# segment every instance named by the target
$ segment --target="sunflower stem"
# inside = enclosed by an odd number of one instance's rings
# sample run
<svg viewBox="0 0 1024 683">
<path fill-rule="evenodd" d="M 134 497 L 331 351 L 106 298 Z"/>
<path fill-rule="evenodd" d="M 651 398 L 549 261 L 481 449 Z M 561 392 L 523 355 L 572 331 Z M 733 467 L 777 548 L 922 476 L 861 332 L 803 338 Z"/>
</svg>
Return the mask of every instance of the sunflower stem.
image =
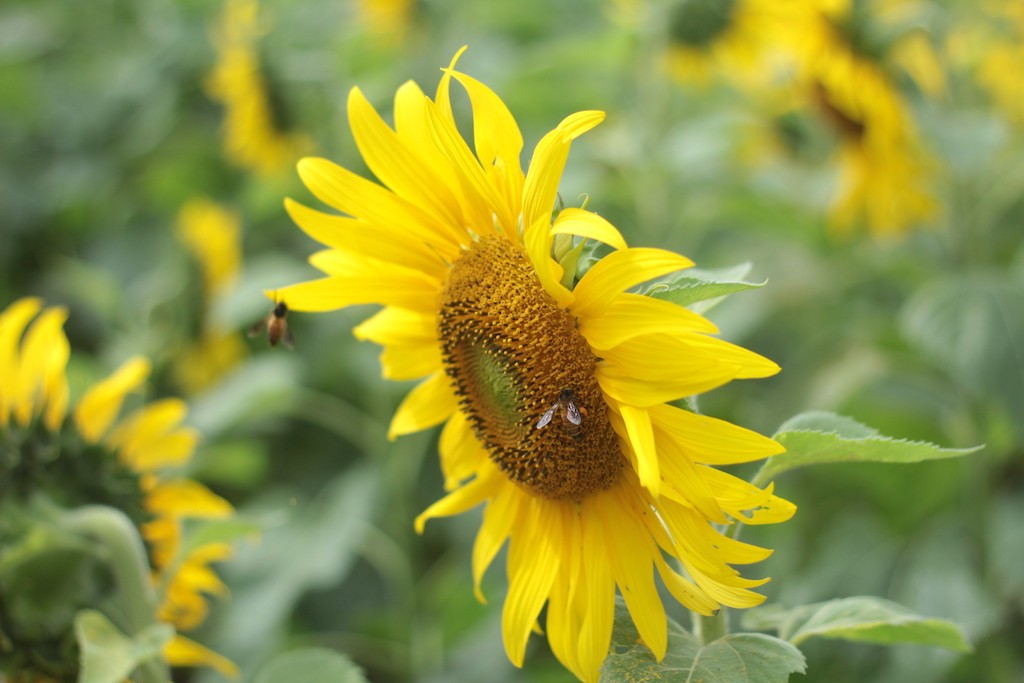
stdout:
<svg viewBox="0 0 1024 683">
<path fill-rule="evenodd" d="M 705 646 L 727 635 L 729 631 L 728 624 L 728 613 L 727 608 L 722 607 L 715 614 L 708 616 L 693 613 L 693 628 L 694 634 L 701 644 Z"/>
<path fill-rule="evenodd" d="M 109 554 L 110 564 L 115 576 L 117 591 L 111 602 L 112 614 L 108 614 L 129 636 L 134 636 L 146 627 L 156 622 L 157 605 L 155 592 L 150 579 L 150 570 L 144 546 L 134 525 L 128 517 L 116 509 L 92 504 L 62 514 L 60 518 L 63 527 L 72 532 L 85 535 L 98 541 Z M 136 672 L 134 680 L 138 683 L 164 683 L 170 680 L 169 670 L 163 662 L 151 660 L 140 665 Z"/>
</svg>

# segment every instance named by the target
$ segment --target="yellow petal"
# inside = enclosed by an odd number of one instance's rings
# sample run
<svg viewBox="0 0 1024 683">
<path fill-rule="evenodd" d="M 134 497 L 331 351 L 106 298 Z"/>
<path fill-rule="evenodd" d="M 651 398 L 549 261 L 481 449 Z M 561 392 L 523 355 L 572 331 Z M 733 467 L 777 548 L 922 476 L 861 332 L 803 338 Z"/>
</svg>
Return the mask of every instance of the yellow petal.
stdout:
<svg viewBox="0 0 1024 683">
<path fill-rule="evenodd" d="M 297 284 L 267 292 L 267 296 L 277 296 L 279 300 L 286 301 L 291 310 L 305 312 L 319 312 L 336 310 L 357 304 L 377 303 L 388 306 L 395 306 L 421 311 L 436 310 L 437 288 L 435 282 L 423 273 L 378 262 L 382 267 L 373 273 L 353 273 L 333 276 Z"/>
<path fill-rule="evenodd" d="M 564 569 L 555 578 L 548 599 L 546 611 L 546 629 L 549 647 L 560 663 L 575 674 L 577 678 L 584 679 L 579 662 L 577 641 L 581 622 L 570 597 L 570 577 Z"/>
<path fill-rule="evenodd" d="M 182 466 L 190 460 L 194 452 L 200 437 L 198 430 L 188 428 L 182 428 L 147 442 L 139 449 L 122 452 L 125 462 L 135 470 L 149 472 Z"/>
<path fill-rule="evenodd" d="M 582 538 L 582 550 L 584 573 L 586 577 L 586 587 L 577 592 L 583 618 L 578 637 L 578 659 L 582 679 L 589 681 L 598 681 L 599 671 L 610 645 L 614 616 L 615 584 L 610 565 L 606 556 L 605 534 L 599 520 L 588 514 L 584 503 Z"/>
<path fill-rule="evenodd" d="M 66 318 L 66 311 L 62 309 L 54 309 L 57 311 L 48 322 L 50 329 L 44 332 L 41 337 L 45 344 L 42 354 L 42 381 L 40 389 L 39 404 L 44 407 L 44 424 L 49 431 L 57 431 L 66 416 L 69 397 L 69 389 L 66 374 L 66 369 L 70 354 L 70 345 L 63 329 L 63 323 Z"/>
<path fill-rule="evenodd" d="M 560 567 L 560 549 L 564 532 L 557 515 L 545 514 L 549 508 L 558 504 L 544 499 L 528 497 L 523 500 L 524 513 L 513 531 L 510 544 L 508 563 L 509 586 L 502 612 L 502 634 L 507 656 L 515 666 L 522 667 L 527 641 L 542 608 L 550 593 L 555 577 Z"/>
<path fill-rule="evenodd" d="M 660 493 L 661 477 L 653 430 L 647 410 L 623 404 L 619 404 L 618 410 L 626 429 L 629 443 L 636 457 L 637 463 L 637 473 L 641 483 L 651 494 L 656 499 Z"/>
<path fill-rule="evenodd" d="M 105 434 L 117 416 L 126 395 L 139 387 L 148 376 L 151 367 L 149 361 L 140 357 L 134 357 L 123 364 L 107 378 L 90 388 L 78 403 L 74 411 L 74 418 L 77 429 L 87 442 L 95 443 Z"/>
<path fill-rule="evenodd" d="M 675 337 L 680 345 L 684 344 L 691 349 L 699 348 L 713 355 L 722 362 L 736 365 L 740 368 L 736 378 L 745 379 L 769 377 L 780 372 L 780 367 L 776 363 L 756 353 L 745 348 L 720 339 L 700 334 L 685 334 Z"/>
<path fill-rule="evenodd" d="M 706 616 L 712 615 L 719 609 L 720 605 L 712 599 L 694 583 L 671 569 L 662 557 L 656 555 L 655 564 L 663 582 L 673 597 L 688 609 Z"/>
<path fill-rule="evenodd" d="M 542 220 L 546 230 L 549 225 L 556 195 L 572 141 L 601 122 L 605 116 L 604 112 L 592 111 L 584 111 L 566 117 L 555 130 L 548 133 L 538 142 L 532 157 L 524 184 L 522 215 L 524 225 L 528 227 Z"/>
<path fill-rule="evenodd" d="M 625 293 L 620 295 L 599 315 L 579 318 L 580 329 L 592 348 L 602 350 L 610 349 L 631 338 L 647 334 L 661 333 L 670 335 L 691 332 L 717 333 L 717 328 L 709 320 L 690 310 L 670 302 L 636 294 Z"/>
<path fill-rule="evenodd" d="M 387 438 L 393 440 L 399 436 L 423 430 L 441 423 L 450 417 L 457 407 L 457 400 L 451 385 L 451 381 L 443 371 L 438 371 L 413 389 L 402 402 L 392 419 Z"/>
<path fill-rule="evenodd" d="M 472 570 L 474 582 L 474 594 L 481 603 L 487 604 L 481 588 L 482 578 L 490 564 L 516 525 L 520 501 L 523 495 L 514 485 L 507 483 L 499 490 L 484 510 L 482 523 L 475 539 L 472 554 Z"/>
<path fill-rule="evenodd" d="M 483 168 L 504 198 L 505 204 L 511 208 L 513 214 L 518 215 L 522 199 L 524 180 L 520 158 L 523 145 L 523 138 L 514 118 L 498 95 L 481 82 L 463 73 L 453 71 L 451 75 L 461 83 L 469 95 L 473 112 L 474 144 L 477 156 Z M 515 237 L 513 230 L 508 230 L 507 237 Z M 507 226 L 514 229 L 514 225 Z"/>
<path fill-rule="evenodd" d="M 158 516 L 176 519 L 215 519 L 227 517 L 233 512 L 233 508 L 226 500 L 215 494 L 206 487 L 194 481 L 183 479 L 175 481 L 162 482 L 146 495 L 145 504 L 146 510 Z"/>
<path fill-rule="evenodd" d="M 150 442 L 162 436 L 180 424 L 186 417 L 188 410 L 187 404 L 183 400 L 170 398 L 152 402 L 137 410 L 120 422 L 108 437 L 107 442 L 112 448 L 133 450 L 146 447 Z"/>
<path fill-rule="evenodd" d="M 380 356 L 383 378 L 391 380 L 412 380 L 419 379 L 436 372 L 442 368 L 442 361 L 439 346 L 435 343 L 424 344 L 387 346 L 382 352 Z"/>
<path fill-rule="evenodd" d="M 10 415 L 17 405 L 16 397 L 20 394 L 20 359 L 19 348 L 21 337 L 28 322 L 35 316 L 42 306 L 42 300 L 35 298 L 23 298 L 16 301 L 6 308 L 0 316 L 0 376 L 7 380 L 0 382 L 0 426 L 7 426 Z"/>
<path fill-rule="evenodd" d="M 617 490 L 614 486 L 606 496 L 595 496 L 595 508 L 603 519 L 607 548 L 606 555 L 611 561 L 612 571 L 631 616 L 643 641 L 651 650 L 658 662 L 664 657 L 667 646 L 667 625 L 665 611 L 653 580 L 652 559 L 661 552 L 654 545 L 642 522 L 638 518 L 642 511 L 635 508 L 638 502 L 629 500 L 630 496 L 621 486 Z"/>
<path fill-rule="evenodd" d="M 240 672 L 237 666 L 226 658 L 180 635 L 176 635 L 164 646 L 163 653 L 168 663 L 174 666 L 185 666 L 190 667 L 209 666 L 228 678 L 237 678 Z"/>
<path fill-rule="evenodd" d="M 434 220 L 429 214 L 412 203 L 385 188 L 325 159 L 317 158 L 306 158 L 299 162 L 298 169 L 300 176 L 309 189 L 322 201 L 351 216 L 367 221 L 372 228 L 378 226 L 390 234 L 432 245 L 442 253 L 451 253 L 457 244 L 448 228 Z"/>
<path fill-rule="evenodd" d="M 439 109 L 448 119 L 454 123 L 454 117 L 452 113 L 450 98 L 450 82 L 457 63 L 460 58 L 468 49 L 468 45 L 463 45 L 455 54 L 449 64 L 448 69 L 442 69 L 443 75 L 439 82 L 435 97 L 435 101 Z"/>
<path fill-rule="evenodd" d="M 570 305 L 573 299 L 573 295 L 561 282 L 563 271 L 560 265 L 551 258 L 552 239 L 547 218 L 540 217 L 532 227 L 528 227 L 524 235 L 524 240 L 527 253 L 534 267 L 536 273 L 544 289 L 556 302 L 559 306 L 566 307 Z"/>
<path fill-rule="evenodd" d="M 358 88 L 352 88 L 348 100 L 348 111 L 350 126 L 363 160 L 378 179 L 398 195 L 413 202 L 432 216 L 438 225 L 451 227 L 459 225 L 459 211 L 456 200 L 447 186 L 436 183 L 425 183 L 423 179 L 431 177 L 431 169 L 409 150 L 396 134 L 383 120 Z"/>
<path fill-rule="evenodd" d="M 734 515 L 742 511 L 755 509 L 768 502 L 772 494 L 771 488 L 761 489 L 740 478 L 723 471 L 701 465 L 702 477 L 711 487 L 715 496 L 722 508 Z"/>
<path fill-rule="evenodd" d="M 18 376 L 5 378 L 5 382 L 13 383 L 17 389 L 13 396 L 13 412 L 20 425 L 27 425 L 32 418 L 48 401 L 48 389 L 60 390 L 59 385 L 70 354 L 70 348 L 63 330 L 63 324 L 67 317 L 67 310 L 61 306 L 45 309 L 28 329 L 22 342 L 20 365 Z"/>
<path fill-rule="evenodd" d="M 702 415 L 698 415 L 680 408 L 668 405 L 660 405 L 651 407 L 651 417 L 655 426 L 672 436 L 695 462 L 713 465 L 728 465 L 754 461 L 784 452 L 783 446 L 774 440 L 726 421 Z"/>
<path fill-rule="evenodd" d="M 665 250 L 649 248 L 629 248 L 611 252 L 590 268 L 573 290 L 575 300 L 571 308 L 578 317 L 590 317 L 601 314 L 609 307 L 616 296 L 627 289 L 652 279 L 693 266 L 693 262 L 682 256 Z"/>
<path fill-rule="evenodd" d="M 765 596 L 754 592 L 746 588 L 727 584 L 705 575 L 701 572 L 688 566 L 684 559 L 684 564 L 698 586 L 713 599 L 724 605 L 739 609 L 754 607 L 764 602 Z M 768 578 L 751 583 L 758 586 L 767 583 Z"/>
<path fill-rule="evenodd" d="M 442 107 L 442 101 L 435 106 L 414 82 L 408 81 L 401 86 L 396 93 L 394 109 L 395 129 L 399 138 L 431 171 L 431 177 L 435 183 L 451 189 L 457 195 L 462 211 L 461 222 L 457 224 L 465 227 L 472 224 L 465 216 L 473 214 L 468 208 L 470 203 L 462 194 L 455 167 L 436 140 L 432 129 L 431 116 L 428 112 L 429 107 Z M 441 79 L 449 78 L 447 74 Z"/>
<path fill-rule="evenodd" d="M 503 485 L 507 485 L 507 481 L 500 475 L 485 471 L 480 474 L 474 479 L 431 505 L 415 519 L 414 526 L 417 533 L 422 533 L 426 522 L 432 518 L 458 515 L 472 508 L 497 495 Z"/>
<path fill-rule="evenodd" d="M 478 471 L 482 461 L 487 457 L 486 451 L 476 438 L 464 414 L 457 410 L 446 423 L 442 430 L 438 445 L 441 467 L 445 482 L 445 490 L 452 490 L 474 475 Z"/>
<path fill-rule="evenodd" d="M 419 270 L 439 278 L 447 267 L 439 253 L 444 253 L 448 258 L 455 258 L 456 249 L 440 252 L 431 245 L 424 233 L 418 237 L 410 237 L 408 227 L 404 228 L 402 233 L 396 233 L 385 228 L 356 218 L 327 214 L 307 207 L 290 199 L 285 199 L 285 207 L 293 221 L 310 237 L 327 246 Z"/>
<path fill-rule="evenodd" d="M 566 208 L 559 213 L 554 222 L 551 230 L 551 234 L 566 234 L 580 236 L 599 241 L 616 249 L 626 249 L 628 246 L 618 229 L 605 219 L 595 213 L 578 208 Z"/>
<path fill-rule="evenodd" d="M 382 345 L 437 344 L 437 330 L 436 313 L 426 314 L 393 307 L 388 307 L 378 312 L 353 329 L 354 336 L 361 340 L 370 340 Z"/>
<path fill-rule="evenodd" d="M 665 387 L 673 389 L 659 402 L 669 401 L 685 396 L 704 392 L 738 378 L 759 377 L 776 372 L 779 366 L 756 354 L 728 343 L 708 344 L 705 336 L 697 334 L 668 335 L 650 334 L 629 339 L 614 348 L 601 351 L 603 360 L 598 369 L 598 377 L 617 378 L 620 393 L 623 382 L 634 381 L 633 391 L 641 395 L 652 395 Z M 622 398 L 624 402 L 644 406 L 653 403 L 637 402 Z M 610 392 L 615 390 L 610 385 L 605 389 Z"/>
<path fill-rule="evenodd" d="M 665 486 L 662 494 L 694 507 L 707 519 L 716 523 L 725 524 L 729 522 L 716 500 L 715 491 L 703 475 L 707 472 L 708 468 L 697 466 L 690 460 L 683 447 L 671 436 L 655 425 L 654 432 L 661 464 L 661 471 Z"/>
<path fill-rule="evenodd" d="M 455 178 L 461 195 L 464 218 L 469 220 L 473 229 L 481 233 L 497 222 L 507 234 L 516 223 L 512 208 L 494 185 L 452 121 L 444 117 L 433 103 L 428 100 L 424 103 L 428 124 L 436 143 L 455 169 Z"/>
</svg>

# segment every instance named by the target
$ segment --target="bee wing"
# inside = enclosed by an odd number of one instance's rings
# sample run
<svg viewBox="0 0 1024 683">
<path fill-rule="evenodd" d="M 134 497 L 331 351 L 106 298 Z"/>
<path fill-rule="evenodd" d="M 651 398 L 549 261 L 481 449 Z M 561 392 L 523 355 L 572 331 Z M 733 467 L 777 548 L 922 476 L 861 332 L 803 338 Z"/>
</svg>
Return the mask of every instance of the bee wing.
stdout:
<svg viewBox="0 0 1024 683">
<path fill-rule="evenodd" d="M 263 318 L 248 328 L 247 335 L 249 338 L 253 338 L 266 332 L 267 326 L 267 320 Z"/>
<path fill-rule="evenodd" d="M 566 417 L 569 422 L 577 426 L 581 424 L 582 418 L 578 409 L 574 402 L 570 401 L 567 406 Z"/>
<path fill-rule="evenodd" d="M 538 421 L 536 425 L 536 429 L 540 429 L 550 423 L 553 418 L 555 411 L 557 408 L 558 404 L 556 403 L 549 408 L 542 416 Z"/>
<path fill-rule="evenodd" d="M 294 350 L 295 346 L 294 341 L 294 336 L 290 326 L 285 326 L 283 332 L 283 336 L 282 341 L 285 347 L 289 350 Z"/>
</svg>

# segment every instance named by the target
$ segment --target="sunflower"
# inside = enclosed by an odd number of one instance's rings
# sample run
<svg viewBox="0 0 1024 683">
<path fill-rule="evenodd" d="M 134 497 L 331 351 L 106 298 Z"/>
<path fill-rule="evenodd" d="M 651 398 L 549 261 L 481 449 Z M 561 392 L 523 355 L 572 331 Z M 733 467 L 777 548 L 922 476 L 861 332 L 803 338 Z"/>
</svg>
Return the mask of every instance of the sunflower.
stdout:
<svg viewBox="0 0 1024 683">
<path fill-rule="evenodd" d="M 416 0 L 358 0 L 355 4 L 356 13 L 359 20 L 378 41 L 382 40 L 392 44 L 400 44 L 409 31 L 416 11 Z"/>
<path fill-rule="evenodd" d="M 175 374 L 180 385 L 187 394 L 195 393 L 206 389 L 237 364 L 246 355 L 246 346 L 235 330 L 223 329 L 209 320 L 209 308 L 219 298 L 229 292 L 236 283 L 241 267 L 241 229 L 239 215 L 206 198 L 191 199 L 178 213 L 176 234 L 196 260 L 202 273 L 203 289 L 203 301 L 198 339 L 188 345 L 181 353 L 175 365 Z"/>
<path fill-rule="evenodd" d="M 1024 124 L 1024 80 L 1020 76 L 1024 67 L 1024 5 L 1013 0 L 1003 0 L 987 4 L 990 21 L 987 26 L 975 28 L 979 36 L 980 52 L 975 69 L 977 81 L 1009 119 L 1016 124 Z"/>
<path fill-rule="evenodd" d="M 304 135 L 283 131 L 281 104 L 272 100 L 257 52 L 257 41 L 262 32 L 258 17 L 259 7 L 257 0 L 227 0 L 220 22 L 212 38 L 219 58 L 207 81 L 206 88 L 210 96 L 223 104 L 225 109 L 224 138 L 225 152 L 229 160 L 241 167 L 266 175 L 280 174 L 310 148 L 309 141 Z"/>
<path fill-rule="evenodd" d="M 164 600 L 158 607 L 158 619 L 185 631 L 198 625 L 207 614 L 207 595 L 223 595 L 227 589 L 208 565 L 226 558 L 230 548 L 220 543 L 201 545 L 186 557 L 177 559 L 184 519 L 225 518 L 233 513 L 230 504 L 197 482 L 166 474 L 169 469 L 182 466 L 191 458 L 198 436 L 195 431 L 182 425 L 188 408 L 180 399 L 164 399 L 149 403 L 118 420 L 126 396 L 139 388 L 149 375 L 150 363 L 138 356 L 127 361 L 111 375 L 88 389 L 69 414 L 69 389 L 66 370 L 71 348 L 62 326 L 68 314 L 62 307 L 43 308 L 40 300 L 26 297 L 13 303 L 0 314 L 0 418 L 0 433 L 6 450 L 0 462 L 0 499 L 10 495 L 22 500 L 41 493 L 68 507 L 98 503 L 118 508 L 135 522 L 148 545 L 154 585 L 163 587 Z M 163 650 L 167 663 L 174 665 L 209 665 L 229 676 L 238 673 L 232 662 L 177 634 Z"/>
<path fill-rule="evenodd" d="M 931 188 L 934 167 L 919 140 L 907 106 L 880 59 L 884 48 L 871 39 L 867 26 L 871 19 L 863 3 L 847 0 L 798 0 L 779 5 L 776 16 L 776 36 L 795 58 L 797 86 L 806 104 L 832 128 L 838 139 L 839 185 L 831 207 L 832 224 L 839 230 L 847 230 L 861 221 L 877 235 L 896 235 L 936 216 L 938 205 Z M 912 35 L 900 54 L 908 72 L 920 74 L 922 89 L 940 89 L 942 82 L 934 64 L 926 59 L 927 49 Z"/>
<path fill-rule="evenodd" d="M 670 73 L 681 82 L 705 84 L 714 76 L 722 76 L 742 85 L 756 84 L 766 75 L 767 37 L 766 27 L 771 6 L 763 0 L 677 0 L 668 7 L 668 41 L 667 62 Z"/>
<path fill-rule="evenodd" d="M 745 579 L 731 565 L 758 562 L 771 552 L 724 536 L 711 523 L 772 523 L 786 520 L 795 509 L 790 503 L 711 467 L 760 459 L 782 451 L 776 442 L 726 422 L 668 405 L 669 401 L 712 389 L 736 378 L 768 377 L 779 370 L 770 360 L 712 337 L 714 325 L 686 308 L 626 291 L 644 282 L 692 266 L 686 257 L 658 249 L 628 247 L 617 229 L 594 212 L 567 207 L 551 219 L 559 182 L 572 141 L 604 120 L 603 112 L 583 111 L 567 117 L 537 144 L 527 173 L 519 165 L 523 139 L 510 111 L 490 88 L 454 68 L 460 52 L 442 76 L 434 100 L 409 81 L 397 90 L 392 130 L 356 87 L 348 97 L 348 117 L 360 153 L 383 187 L 322 159 L 302 159 L 298 172 L 313 194 L 347 216 L 323 213 L 287 199 L 287 210 L 305 232 L 328 247 L 309 259 L 328 276 L 275 291 L 297 311 L 324 311 L 373 302 L 385 307 L 355 329 L 356 337 L 381 343 L 383 376 L 397 380 L 424 378 L 401 403 L 390 424 L 390 439 L 444 423 L 439 448 L 447 495 L 416 518 L 417 531 L 427 520 L 486 505 L 473 551 L 472 570 L 479 600 L 484 572 L 508 540 L 508 591 L 503 610 L 503 641 L 511 662 L 521 667 L 530 634 L 546 602 L 546 630 L 554 655 L 581 680 L 595 681 L 610 643 L 616 586 L 647 644 L 659 659 L 666 651 L 666 616 L 653 573 L 679 602 L 706 616 L 723 606 L 750 607 L 764 598 L 751 590 L 768 579 Z M 552 258 L 552 247 L 572 236 L 603 242 L 613 249 L 579 279 Z M 473 110 L 474 149 L 459 135 L 448 96 L 453 78 L 467 91 Z"/>
</svg>

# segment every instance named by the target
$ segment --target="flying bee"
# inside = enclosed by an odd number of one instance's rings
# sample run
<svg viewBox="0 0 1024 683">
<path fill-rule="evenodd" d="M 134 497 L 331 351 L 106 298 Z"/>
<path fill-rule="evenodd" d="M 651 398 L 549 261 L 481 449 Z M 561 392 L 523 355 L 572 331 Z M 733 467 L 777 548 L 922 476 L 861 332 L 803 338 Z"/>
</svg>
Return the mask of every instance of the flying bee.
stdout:
<svg viewBox="0 0 1024 683">
<path fill-rule="evenodd" d="M 270 345 L 275 348 L 282 341 L 284 346 L 290 350 L 294 350 L 294 338 L 292 332 L 287 323 L 288 307 L 284 301 L 279 301 L 265 318 L 253 325 L 247 333 L 250 338 L 257 336 L 265 331 Z"/>
<path fill-rule="evenodd" d="M 576 404 L 576 392 L 571 389 L 562 389 L 557 401 L 549 407 L 536 424 L 536 429 L 540 429 L 548 425 L 554 417 L 556 411 L 562 410 L 562 420 L 567 426 L 567 431 L 575 437 L 582 432 L 582 418 L 587 415 L 586 409 Z"/>
</svg>

